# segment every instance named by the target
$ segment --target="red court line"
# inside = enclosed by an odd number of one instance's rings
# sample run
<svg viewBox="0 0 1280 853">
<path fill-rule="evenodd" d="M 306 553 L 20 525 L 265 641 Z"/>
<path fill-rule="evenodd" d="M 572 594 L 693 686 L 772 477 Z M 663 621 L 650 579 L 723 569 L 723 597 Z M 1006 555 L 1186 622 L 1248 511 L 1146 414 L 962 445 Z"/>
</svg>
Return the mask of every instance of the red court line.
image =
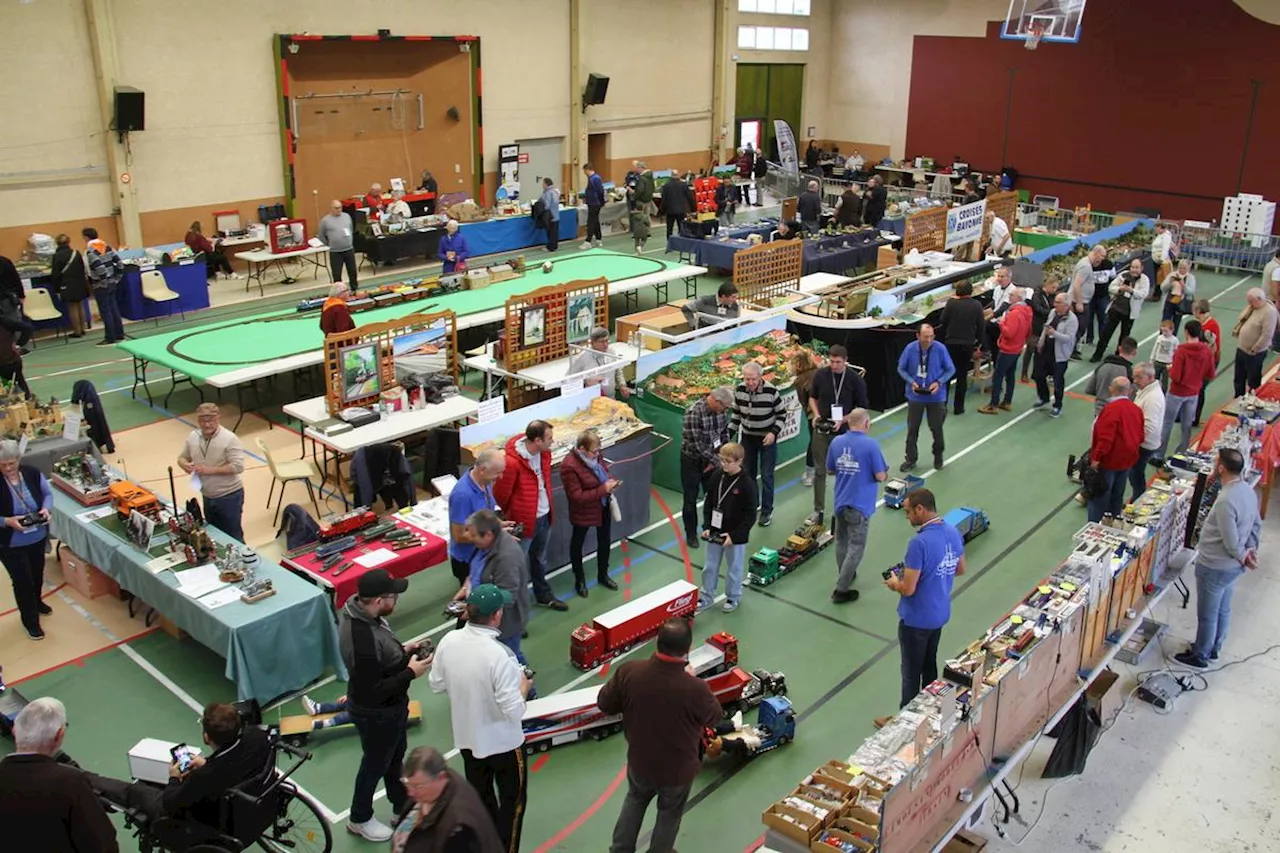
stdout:
<svg viewBox="0 0 1280 853">
<path fill-rule="evenodd" d="M 114 649 L 160 630 L 159 626 L 157 625 L 77 657 L 36 672 L 30 674 L 9 682 L 11 686 L 51 673 L 70 665 L 82 665 L 85 660 L 92 657 Z"/>
<path fill-rule="evenodd" d="M 753 853 L 764 845 L 765 835 L 762 834 L 744 849 L 744 853 Z"/>
<path fill-rule="evenodd" d="M 47 598 L 53 595 L 65 587 L 66 583 L 65 582 L 46 592 L 41 595 L 42 600 Z M 17 611 L 19 609 L 15 607 L 10 609 L 0 612 L 0 617 L 6 616 Z"/>
<path fill-rule="evenodd" d="M 686 578 L 690 583 L 694 583 L 692 566 L 688 548 L 684 535 L 684 531 L 677 524 L 669 508 L 662 497 L 656 490 L 651 488 L 651 495 L 665 514 L 675 533 L 675 537 L 680 547 L 686 570 Z"/>
<path fill-rule="evenodd" d="M 548 853 L 553 850 L 563 841 L 575 832 L 603 806 L 618 788 L 625 778 L 627 770 L 625 765 L 598 798 L 581 814 L 552 837 L 535 849 L 534 853 Z"/>
<path fill-rule="evenodd" d="M 1092 402 L 1096 399 L 1094 396 L 1085 394 L 1075 393 L 1077 392 L 1066 391 L 1065 396 L 1075 399 L 1083 400 Z"/>
<path fill-rule="evenodd" d="M 530 768 L 530 773 L 537 773 L 547 761 L 549 759 L 549 755 L 544 753 L 536 759 Z"/>
</svg>

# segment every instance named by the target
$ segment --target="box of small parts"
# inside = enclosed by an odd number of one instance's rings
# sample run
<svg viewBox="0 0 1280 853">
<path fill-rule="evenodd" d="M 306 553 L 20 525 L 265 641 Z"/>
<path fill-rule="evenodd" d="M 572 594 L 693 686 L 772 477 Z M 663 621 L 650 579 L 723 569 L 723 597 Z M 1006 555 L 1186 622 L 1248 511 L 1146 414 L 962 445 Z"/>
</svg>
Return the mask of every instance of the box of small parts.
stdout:
<svg viewBox="0 0 1280 853">
<path fill-rule="evenodd" d="M 808 811 L 804 811 L 787 804 L 787 799 L 771 805 L 763 814 L 761 819 L 765 825 L 776 830 L 787 838 L 808 846 L 823 828 L 822 819 Z"/>
<path fill-rule="evenodd" d="M 961 829 L 942 849 L 942 853 L 981 853 L 987 846 L 987 839 L 968 830 Z"/>
<path fill-rule="evenodd" d="M 1168 626 L 1145 617 L 1138 628 L 1126 643 L 1116 652 L 1116 659 L 1129 664 L 1137 664 Z"/>
</svg>

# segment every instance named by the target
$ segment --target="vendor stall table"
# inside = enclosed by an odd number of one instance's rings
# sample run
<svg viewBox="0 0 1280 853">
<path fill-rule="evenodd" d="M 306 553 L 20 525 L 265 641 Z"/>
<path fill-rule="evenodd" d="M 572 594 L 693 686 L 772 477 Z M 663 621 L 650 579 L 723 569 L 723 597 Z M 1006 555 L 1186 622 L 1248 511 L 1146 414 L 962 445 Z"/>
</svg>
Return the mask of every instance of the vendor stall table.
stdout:
<svg viewBox="0 0 1280 853">
<path fill-rule="evenodd" d="M 532 218 L 528 215 L 495 218 L 480 222 L 465 222 L 461 224 L 461 232 L 467 241 L 469 251 L 472 257 L 510 252 L 542 245 L 547 242 L 547 231 L 535 227 Z M 559 223 L 559 241 L 566 242 L 576 239 L 578 232 L 578 209 L 561 207 Z"/>
<path fill-rule="evenodd" d="M 235 684 L 238 699 L 255 699 L 262 703 L 305 686 L 330 671 L 345 680 L 347 674 L 339 653 L 333 613 L 324 594 L 275 563 L 260 558 L 257 577 L 271 580 L 276 594 L 251 604 L 236 600 L 213 609 L 181 592 L 172 570 L 154 571 L 146 564 L 162 551 L 149 555 L 124 539 L 123 526 L 111 511 L 98 521 L 84 517 L 95 513 L 56 489 L 50 530 L 60 543 L 119 583 L 121 587 L 165 617 L 203 645 L 226 659 L 226 677 Z M 231 541 L 223 532 L 208 526 L 209 535 L 219 544 Z"/>
<path fill-rule="evenodd" d="M 874 232 L 804 239 L 804 252 L 803 269 L 804 273 L 823 272 L 839 273 L 875 263 L 878 247 L 890 243 Z M 749 247 L 745 235 L 741 238 L 701 240 L 673 235 L 668 241 L 668 251 L 677 251 L 702 266 L 732 269 L 734 254 Z M 767 235 L 774 228 L 762 226 L 746 229 L 746 234 L 759 233 Z"/>
<path fill-rule="evenodd" d="M 255 280 L 260 290 L 260 296 L 264 295 L 264 283 L 263 278 L 269 268 L 273 267 L 280 272 L 285 282 L 293 280 L 290 273 L 285 266 L 285 261 L 296 260 L 305 265 L 310 264 L 313 268 L 313 280 L 317 277 L 319 271 L 324 270 L 332 282 L 332 276 L 327 266 L 328 247 L 309 247 L 291 252 L 273 253 L 267 248 L 236 253 L 236 257 L 249 264 L 249 274 L 246 279 L 245 289 L 247 293 Z"/>
<path fill-rule="evenodd" d="M 445 231 L 440 226 L 420 229 L 414 229 L 399 233 L 374 236 L 357 233 L 354 240 L 355 251 L 362 253 L 364 259 L 375 267 L 379 265 L 392 265 L 405 258 L 415 258 L 422 259 L 429 263 L 437 262 L 438 245 Z"/>
<path fill-rule="evenodd" d="M 467 368 L 483 372 L 486 376 L 484 399 L 492 398 L 500 379 L 511 378 L 523 379 L 542 388 L 557 388 L 569 372 L 569 366 L 576 354 L 539 364 L 513 373 L 508 371 L 493 358 L 494 342 L 486 345 L 484 354 L 466 358 L 463 363 Z M 609 370 L 600 369 L 600 374 L 606 374 L 634 363 L 636 359 L 636 347 L 621 341 L 610 343 L 609 351 L 616 359 Z"/>
<path fill-rule="evenodd" d="M 209 288 L 206 263 L 203 254 L 166 264 L 125 265 L 124 276 L 119 286 L 118 298 L 123 318 L 138 321 L 203 309 L 210 306 Z M 168 289 L 178 294 L 178 299 L 160 303 L 146 299 L 143 295 L 142 275 L 153 270 L 158 270 L 163 276 Z"/>
<path fill-rule="evenodd" d="M 284 556 L 281 565 L 324 591 L 335 610 L 342 607 L 349 598 L 356 593 L 359 577 L 374 568 L 386 570 L 393 578 L 404 578 L 444 562 L 447 557 L 448 542 L 395 516 L 390 517 L 398 527 L 419 532 L 427 544 L 393 552 L 385 543 L 377 542 L 358 546 L 345 554 L 342 563 L 372 553 L 387 558 L 375 565 L 365 566 L 357 562 L 336 577 L 321 567 L 321 561 L 313 552 L 293 557 Z"/>
</svg>

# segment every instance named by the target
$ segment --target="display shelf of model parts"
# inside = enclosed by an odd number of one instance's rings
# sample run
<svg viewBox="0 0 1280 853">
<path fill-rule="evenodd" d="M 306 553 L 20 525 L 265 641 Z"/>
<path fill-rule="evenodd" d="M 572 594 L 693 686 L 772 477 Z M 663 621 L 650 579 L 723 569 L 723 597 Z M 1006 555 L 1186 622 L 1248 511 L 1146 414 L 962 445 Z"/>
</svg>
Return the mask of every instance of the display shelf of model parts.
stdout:
<svg viewBox="0 0 1280 853">
<path fill-rule="evenodd" d="M 632 409 L 625 403 L 605 397 L 597 397 L 585 408 L 579 410 L 566 417 L 554 417 L 547 420 L 554 430 L 551 456 L 553 464 L 562 461 L 575 446 L 579 435 L 587 429 L 594 430 L 600 437 L 602 446 L 607 448 L 652 427 L 637 417 Z M 483 442 L 464 446 L 473 459 L 485 449 L 492 448 L 502 450 L 508 438 L 504 436 Z"/>
<path fill-rule="evenodd" d="M 111 485 L 120 479 L 107 465 L 90 453 L 78 453 L 69 455 L 53 463 L 50 478 L 51 483 L 58 489 L 71 496 L 84 506 L 96 506 L 112 502 Z"/>
<path fill-rule="evenodd" d="M 55 396 L 43 403 L 36 399 L 29 399 L 13 385 L 0 382 L 0 433 L 6 438 L 18 440 L 25 436 L 28 440 L 64 435 L 64 417 L 61 404 Z"/>
</svg>

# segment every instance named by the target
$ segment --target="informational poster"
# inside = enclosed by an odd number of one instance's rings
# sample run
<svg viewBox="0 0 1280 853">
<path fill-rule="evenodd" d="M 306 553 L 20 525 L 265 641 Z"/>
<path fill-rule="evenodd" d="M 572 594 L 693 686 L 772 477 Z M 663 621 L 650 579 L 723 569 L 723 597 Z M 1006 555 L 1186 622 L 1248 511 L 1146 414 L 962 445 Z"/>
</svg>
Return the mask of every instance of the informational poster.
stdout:
<svg viewBox="0 0 1280 853">
<path fill-rule="evenodd" d="M 802 414 L 796 391 L 792 390 L 783 393 L 781 397 L 786 413 L 783 427 L 777 441 L 782 442 L 800 435 Z"/>
<path fill-rule="evenodd" d="M 519 163 L 521 163 L 519 145 L 514 143 L 500 146 L 499 151 L 499 186 L 497 196 L 498 200 L 513 200 L 519 198 L 520 186 L 518 175 Z"/>
<path fill-rule="evenodd" d="M 778 147 L 780 163 L 784 171 L 799 174 L 799 162 L 795 139 L 790 126 L 784 120 L 775 120 L 775 134 Z"/>
<path fill-rule="evenodd" d="M 947 213 L 945 248 L 949 250 L 955 247 L 980 240 L 982 236 L 986 207 L 986 200 L 982 199 L 977 202 L 950 208 Z"/>
</svg>

